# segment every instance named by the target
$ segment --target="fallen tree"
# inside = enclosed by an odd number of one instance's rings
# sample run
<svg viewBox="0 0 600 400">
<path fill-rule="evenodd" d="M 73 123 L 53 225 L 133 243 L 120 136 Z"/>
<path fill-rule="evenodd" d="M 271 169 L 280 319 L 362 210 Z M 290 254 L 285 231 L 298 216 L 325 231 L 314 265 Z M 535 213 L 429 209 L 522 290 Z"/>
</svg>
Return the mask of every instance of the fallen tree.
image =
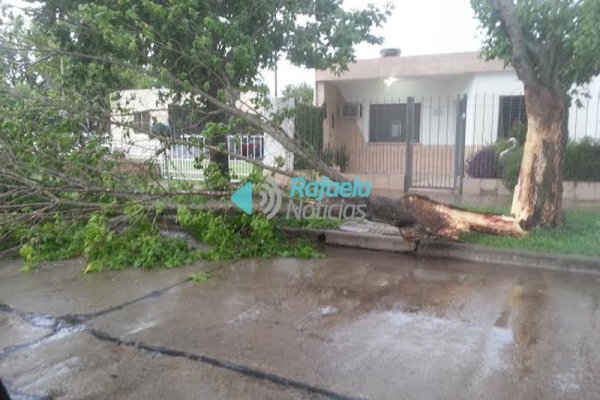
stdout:
<svg viewBox="0 0 600 400">
<path fill-rule="evenodd" d="M 262 16 L 275 47 L 254 52 L 256 28 L 241 16 L 215 6 L 214 17 L 195 20 L 199 14 L 175 7 L 166 8 L 148 1 L 142 6 L 153 8 L 149 14 L 125 4 L 115 9 L 102 0 L 73 8 L 73 2 L 54 2 L 32 12 L 42 14 L 35 31 L 20 44 L 4 40 L 0 51 L 9 52 L 12 59 L 24 61 L 14 74 L 20 78 L 10 84 L 0 83 L 0 240 L 3 248 L 19 248 L 30 264 L 46 258 L 84 254 L 90 260 L 122 266 L 130 262 L 137 266 L 174 265 L 195 258 L 185 247 L 161 237 L 159 226 L 164 219 L 174 220 L 194 231 L 218 250 L 207 257 L 233 257 L 237 248 L 242 256 L 307 255 L 306 249 L 284 247 L 274 236 L 272 226 L 264 218 L 239 215 L 224 202 L 234 189 L 220 167 L 215 169 L 198 160 L 206 179 L 202 185 L 166 180 L 157 173 L 156 163 L 173 145 L 194 146 L 220 156 L 233 156 L 261 168 L 247 179 L 260 183 L 266 172 L 293 178 L 293 172 L 226 150 L 226 137 L 249 129 L 268 135 L 322 176 L 341 183 L 347 178 L 331 167 L 303 139 L 290 137 L 280 125 L 286 113 L 265 115 L 266 94 L 257 80 L 258 66 L 273 66 L 272 54 L 286 50 L 298 64 L 341 71 L 353 58 L 352 46 L 360 41 L 379 42 L 368 30 L 384 21 L 386 13 L 373 8 L 358 12 L 346 13 L 336 1 L 322 0 L 285 11 L 328 19 L 335 25 L 352 27 L 328 38 L 328 43 L 313 43 L 328 26 L 296 26 L 294 21 L 285 29 L 269 25 L 280 10 L 279 2 L 269 2 L 268 14 Z M 519 236 L 526 233 L 513 218 L 474 213 L 437 203 L 422 196 L 409 195 L 397 200 L 373 196 L 368 203 L 368 216 L 400 227 L 407 240 L 418 240 L 425 235 L 457 241 L 462 233 L 475 232 Z M 133 109 L 113 109 L 108 98 L 119 87 L 115 82 L 131 81 L 130 76 L 167 86 L 173 95 L 163 101 L 180 101 L 203 112 L 203 123 L 198 133 L 206 137 L 206 144 L 196 136 L 185 140 L 179 135 L 157 135 L 147 126 L 134 126 Z M 111 129 L 120 125 L 126 132 L 143 133 L 161 143 L 154 156 L 135 164 L 110 147 Z M 229 19 L 240 17 L 245 30 L 230 28 Z M 256 97 L 242 102 L 240 92 L 256 90 Z M 115 113 L 129 113 L 129 123 L 113 117 Z M 188 13 L 197 25 L 177 22 Z M 194 30 L 194 43 L 187 43 L 186 29 Z M 57 31 L 67 43 L 49 39 Z M 247 2 L 239 2 L 238 7 L 251 13 Z M 166 30 L 156 21 L 165 23 L 174 31 Z M 95 262 L 89 270 L 103 269 Z M 293 29 L 302 35 L 288 35 Z M 335 55 L 328 51 L 335 44 Z"/>
<path fill-rule="evenodd" d="M 51 119 L 60 113 L 68 121 L 77 121 L 81 115 L 126 129 L 134 127 L 113 118 L 113 110 L 94 109 L 94 115 L 90 117 L 89 110 L 73 108 L 72 95 L 64 99 L 62 104 L 44 97 L 20 100 L 40 105 L 54 104 L 47 115 L 25 114 L 18 108 L 4 114 L 7 123 L 0 139 L 0 164 L 1 180 L 0 226 L 11 227 L 3 232 L 5 237 L 24 226 L 36 226 L 52 220 L 58 215 L 71 221 L 86 221 L 96 213 L 109 211 L 111 221 L 122 222 L 127 220 L 120 217 L 133 205 L 158 212 L 162 218 L 176 215 L 180 207 L 198 211 L 237 212 L 219 201 L 206 203 L 206 198 L 224 199 L 233 191 L 226 180 L 225 187 L 208 187 L 202 190 L 182 188 L 177 182 L 162 181 L 155 168 L 157 157 L 173 145 L 196 146 L 212 151 L 218 151 L 248 162 L 265 171 L 291 178 L 295 173 L 195 140 L 184 140 L 175 136 L 157 137 L 150 129 L 145 132 L 150 138 L 160 139 L 161 148 L 146 162 L 133 165 L 121 155 L 100 147 L 97 139 L 88 140 L 80 147 L 82 132 L 78 132 L 69 124 L 67 130 L 57 131 L 54 138 L 37 131 L 40 120 Z M 369 199 L 367 212 L 370 219 L 386 222 L 400 228 L 406 240 L 417 241 L 426 236 L 459 241 L 461 233 L 480 232 L 497 235 L 523 236 L 525 232 L 514 218 L 471 212 L 435 202 L 423 196 L 409 194 L 399 199 L 373 196 Z M 297 157 L 301 158 L 322 176 L 328 176 L 332 181 L 343 182 L 346 178 L 321 160 L 316 153 L 300 139 L 290 137 L 279 124 L 260 112 L 252 111 L 249 104 L 237 101 L 232 104 L 212 96 L 200 88 L 188 87 L 189 91 L 234 117 L 229 123 L 232 127 L 241 123 L 269 135 Z M 230 131 L 221 127 L 204 130 L 210 134 L 224 135 Z M 87 57 L 85 55 L 54 52 L 55 56 Z M 174 85 L 184 85 L 178 78 L 167 75 Z M 56 143 L 63 143 L 63 148 L 57 147 Z M 115 62 L 109 59 L 102 59 L 108 63 Z"/>
</svg>

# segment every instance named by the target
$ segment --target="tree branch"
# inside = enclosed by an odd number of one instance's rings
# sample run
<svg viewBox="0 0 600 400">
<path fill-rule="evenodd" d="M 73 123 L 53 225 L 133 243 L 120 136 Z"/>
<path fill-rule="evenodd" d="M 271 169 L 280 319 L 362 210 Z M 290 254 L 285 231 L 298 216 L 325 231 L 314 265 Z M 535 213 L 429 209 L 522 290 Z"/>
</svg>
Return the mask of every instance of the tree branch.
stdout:
<svg viewBox="0 0 600 400">
<path fill-rule="evenodd" d="M 516 11 L 516 7 L 512 0 L 489 0 L 492 7 L 499 17 L 503 28 L 511 43 L 511 61 L 520 79 L 524 82 L 526 86 L 538 86 L 540 82 L 534 67 L 534 63 L 531 59 L 529 51 L 531 48 L 528 43 L 527 39 L 523 33 Z"/>
</svg>

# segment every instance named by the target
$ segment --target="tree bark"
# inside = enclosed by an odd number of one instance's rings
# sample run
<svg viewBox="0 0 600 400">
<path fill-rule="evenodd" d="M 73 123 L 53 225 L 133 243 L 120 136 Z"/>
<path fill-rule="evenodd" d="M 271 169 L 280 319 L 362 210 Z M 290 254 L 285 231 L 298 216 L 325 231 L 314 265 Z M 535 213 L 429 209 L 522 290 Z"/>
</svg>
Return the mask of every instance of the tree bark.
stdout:
<svg viewBox="0 0 600 400">
<path fill-rule="evenodd" d="M 567 96 L 559 92 L 553 92 L 544 87 L 525 85 L 525 97 L 528 120 L 528 129 L 519 178 L 519 184 L 515 190 L 513 202 L 512 213 L 523 228 L 528 229 L 535 227 L 554 228 L 563 224 L 564 216 L 562 209 L 563 180 L 568 134 L 569 100 Z"/>
<path fill-rule="evenodd" d="M 227 138 L 224 136 L 215 136 L 210 138 L 209 138 L 208 142 L 211 147 L 209 151 L 209 157 L 211 162 L 215 163 L 218 167 L 220 172 L 224 177 L 230 177 L 229 164 L 229 159 L 228 155 L 219 149 L 223 147 L 227 150 Z"/>
<path fill-rule="evenodd" d="M 570 98 L 562 87 L 558 71 L 554 69 L 551 54 L 547 47 L 526 37 L 513 0 L 489 0 L 491 5 L 498 14 L 504 30 L 510 41 L 511 51 L 511 62 L 524 85 L 528 124 L 528 130 L 520 172 L 519 181 L 514 193 L 512 213 L 523 228 L 529 230 L 537 227 L 552 228 L 560 226 L 565 221 L 562 209 L 563 180 L 568 134 L 568 125 Z"/>
<path fill-rule="evenodd" d="M 229 162 L 229 155 L 224 152 L 219 150 L 222 148 L 226 150 L 228 149 L 228 140 L 226 135 L 215 135 L 206 139 L 211 148 L 209 150 L 209 156 L 210 162 L 215 163 L 218 167 L 220 172 L 223 176 L 228 178 L 230 177 Z M 209 122 L 222 123 L 226 122 L 227 117 L 221 114 L 216 114 Z M 209 102 L 207 105 L 207 109 L 209 113 L 219 111 L 219 108 Z"/>
</svg>

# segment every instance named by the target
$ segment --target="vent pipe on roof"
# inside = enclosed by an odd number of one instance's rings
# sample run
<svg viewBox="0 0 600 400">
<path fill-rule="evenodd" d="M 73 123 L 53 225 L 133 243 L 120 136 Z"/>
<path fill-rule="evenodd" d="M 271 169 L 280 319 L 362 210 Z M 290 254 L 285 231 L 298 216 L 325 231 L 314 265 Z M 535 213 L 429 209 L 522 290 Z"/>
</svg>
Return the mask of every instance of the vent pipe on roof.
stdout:
<svg viewBox="0 0 600 400">
<path fill-rule="evenodd" d="M 398 48 L 383 48 L 385 49 L 381 49 L 380 52 L 381 57 L 385 58 L 390 57 L 399 57 L 401 54 L 401 50 Z"/>
</svg>

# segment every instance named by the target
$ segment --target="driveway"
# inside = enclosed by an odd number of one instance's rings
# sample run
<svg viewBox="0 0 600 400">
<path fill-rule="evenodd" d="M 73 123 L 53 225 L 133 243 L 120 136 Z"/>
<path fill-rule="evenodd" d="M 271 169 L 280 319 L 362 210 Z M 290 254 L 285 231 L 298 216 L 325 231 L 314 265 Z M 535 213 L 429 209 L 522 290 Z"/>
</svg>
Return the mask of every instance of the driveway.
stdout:
<svg viewBox="0 0 600 400">
<path fill-rule="evenodd" d="M 598 399 L 600 365 L 600 275 L 567 274 L 409 257 L 393 254 L 335 248 L 327 248 L 327 258 L 312 260 L 277 259 L 201 264 L 175 270 L 139 271 L 135 270 L 82 275 L 82 260 L 48 264 L 30 274 L 19 273 L 20 261 L 0 261 L 0 375 L 16 399 L 514 399 Z M 210 279 L 195 284 L 187 279 L 193 272 L 210 271 Z"/>
</svg>

